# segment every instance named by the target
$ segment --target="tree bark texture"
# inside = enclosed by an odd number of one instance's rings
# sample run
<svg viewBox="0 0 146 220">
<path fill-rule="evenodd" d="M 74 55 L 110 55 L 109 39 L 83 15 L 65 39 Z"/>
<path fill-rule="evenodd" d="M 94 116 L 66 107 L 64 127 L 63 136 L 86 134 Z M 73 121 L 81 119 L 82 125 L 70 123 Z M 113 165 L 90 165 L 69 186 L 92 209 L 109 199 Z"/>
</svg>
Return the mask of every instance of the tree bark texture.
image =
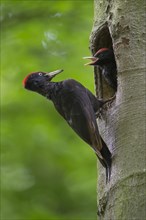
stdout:
<svg viewBox="0 0 146 220">
<path fill-rule="evenodd" d="M 145 51 L 146 47 L 145 22 L 145 0 L 139 0 L 135 1 L 121 0 L 95 0 L 94 4 L 95 12 L 94 23 L 90 39 L 90 48 L 93 55 L 99 48 L 106 47 L 112 48 L 114 51 L 116 59 L 118 72 L 118 88 L 115 99 L 110 106 L 102 110 L 102 115 L 97 121 L 101 135 L 112 153 L 112 167 L 111 180 L 107 185 L 105 182 L 105 170 L 99 164 L 98 197 L 98 219 L 105 220 L 142 220 L 146 219 L 146 138 L 145 120 L 146 98 L 146 80 L 145 76 L 146 62 L 146 56 Z M 97 96 L 105 99 L 112 96 L 113 92 L 104 81 L 97 69 L 94 70 L 96 91 Z M 100 93 L 101 81 L 103 81 L 103 94 Z"/>
</svg>

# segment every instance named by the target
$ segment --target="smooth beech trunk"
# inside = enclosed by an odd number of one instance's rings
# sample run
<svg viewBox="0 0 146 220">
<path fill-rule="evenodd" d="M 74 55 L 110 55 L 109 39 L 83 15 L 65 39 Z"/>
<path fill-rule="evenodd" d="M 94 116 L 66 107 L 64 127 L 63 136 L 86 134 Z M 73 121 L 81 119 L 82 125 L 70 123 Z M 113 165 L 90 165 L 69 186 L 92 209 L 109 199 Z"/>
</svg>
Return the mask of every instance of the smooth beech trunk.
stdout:
<svg viewBox="0 0 146 220">
<path fill-rule="evenodd" d="M 145 0 L 139 0 L 135 1 L 121 0 L 95 0 L 94 4 L 95 12 L 94 23 L 90 40 L 90 48 L 93 55 L 99 48 L 106 47 L 113 48 L 116 58 L 118 73 L 118 88 L 115 100 L 102 111 L 101 117 L 97 120 L 101 134 L 107 145 L 112 153 L 113 157 L 111 180 L 107 185 L 105 182 L 105 170 L 99 164 L 98 193 L 98 219 L 107 220 L 142 220 L 146 219 L 146 138 L 145 140 L 146 132 L 145 126 L 146 120 L 146 97 L 145 93 L 146 89 L 146 79 L 145 74 L 146 64 L 146 56 L 145 52 L 146 46 L 145 42 L 146 40 L 145 30 L 146 32 L 145 7 Z M 100 74 L 95 67 L 95 83 L 97 96 L 106 99 L 112 96 L 113 92 L 103 80 Z M 101 91 L 101 81 L 103 81 L 103 95 Z"/>
</svg>

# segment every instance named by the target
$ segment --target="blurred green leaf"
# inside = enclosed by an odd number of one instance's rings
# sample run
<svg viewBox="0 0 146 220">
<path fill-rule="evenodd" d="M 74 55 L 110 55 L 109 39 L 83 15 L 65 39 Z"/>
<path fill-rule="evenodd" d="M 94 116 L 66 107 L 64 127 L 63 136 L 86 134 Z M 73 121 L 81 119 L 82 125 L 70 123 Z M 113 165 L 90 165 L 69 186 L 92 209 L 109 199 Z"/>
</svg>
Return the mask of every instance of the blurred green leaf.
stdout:
<svg viewBox="0 0 146 220">
<path fill-rule="evenodd" d="M 89 42 L 89 35 L 92 27 L 93 7 L 93 2 L 90 0 L 63 0 L 33 1 L 1 0 L 1 15 L 0 19 L 1 23 L 1 80 L 2 92 L 1 96 L 2 106 L 2 136 L 1 141 L 2 175 L 2 220 L 64 220 L 68 219 L 73 220 L 92 220 L 96 219 L 96 158 L 90 147 L 85 143 L 70 129 L 65 121 L 58 114 L 55 110 L 53 104 L 37 94 L 29 92 L 23 89 L 22 82 L 23 78 L 30 72 L 39 71 L 51 71 L 60 68 L 66 70 L 59 76 L 55 78 L 56 81 L 63 80 L 67 78 L 73 78 L 79 81 L 94 92 L 93 76 L 91 67 L 85 69 L 82 57 L 91 53 L 88 48 Z"/>
</svg>

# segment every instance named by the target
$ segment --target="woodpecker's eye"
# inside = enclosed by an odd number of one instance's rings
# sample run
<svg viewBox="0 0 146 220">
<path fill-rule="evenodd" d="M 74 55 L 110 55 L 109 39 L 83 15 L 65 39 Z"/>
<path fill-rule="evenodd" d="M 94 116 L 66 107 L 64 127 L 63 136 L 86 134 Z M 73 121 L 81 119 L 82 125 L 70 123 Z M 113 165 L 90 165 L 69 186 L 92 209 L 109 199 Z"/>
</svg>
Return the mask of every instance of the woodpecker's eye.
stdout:
<svg viewBox="0 0 146 220">
<path fill-rule="evenodd" d="M 37 74 L 40 76 L 44 75 L 40 72 L 40 73 Z"/>
</svg>

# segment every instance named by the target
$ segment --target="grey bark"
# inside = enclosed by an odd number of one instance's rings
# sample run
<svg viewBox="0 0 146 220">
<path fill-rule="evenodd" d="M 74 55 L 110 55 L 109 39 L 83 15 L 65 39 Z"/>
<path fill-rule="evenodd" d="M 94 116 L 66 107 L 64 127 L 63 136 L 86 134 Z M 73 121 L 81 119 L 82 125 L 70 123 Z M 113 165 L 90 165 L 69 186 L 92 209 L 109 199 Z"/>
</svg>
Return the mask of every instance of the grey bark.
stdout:
<svg viewBox="0 0 146 220">
<path fill-rule="evenodd" d="M 145 96 L 146 84 L 145 72 L 146 66 L 146 56 L 145 51 L 146 47 L 145 40 L 146 40 L 145 31 L 146 31 L 144 18 L 145 14 L 145 1 L 143 0 L 134 1 L 112 0 L 102 0 L 104 1 L 95 0 L 94 4 L 95 12 L 94 23 L 90 40 L 90 44 L 91 52 L 94 54 L 96 50 L 102 47 L 108 47 L 113 48 L 116 58 L 118 70 L 118 90 L 116 94 L 116 98 L 111 105 L 102 111 L 102 117 L 98 121 L 99 129 L 102 136 L 112 153 L 113 157 L 111 180 L 106 186 L 105 179 L 105 170 L 99 164 L 98 197 L 98 219 L 107 220 L 142 220 L 146 219 L 146 141 L 145 137 L 146 133 L 145 124 L 146 94 Z M 95 68 L 95 76 L 96 92 L 98 97 L 102 96 L 100 91 L 101 83 L 101 76 Z M 104 98 L 111 97 L 113 93 L 103 81 L 104 92 L 103 95 Z"/>
</svg>

